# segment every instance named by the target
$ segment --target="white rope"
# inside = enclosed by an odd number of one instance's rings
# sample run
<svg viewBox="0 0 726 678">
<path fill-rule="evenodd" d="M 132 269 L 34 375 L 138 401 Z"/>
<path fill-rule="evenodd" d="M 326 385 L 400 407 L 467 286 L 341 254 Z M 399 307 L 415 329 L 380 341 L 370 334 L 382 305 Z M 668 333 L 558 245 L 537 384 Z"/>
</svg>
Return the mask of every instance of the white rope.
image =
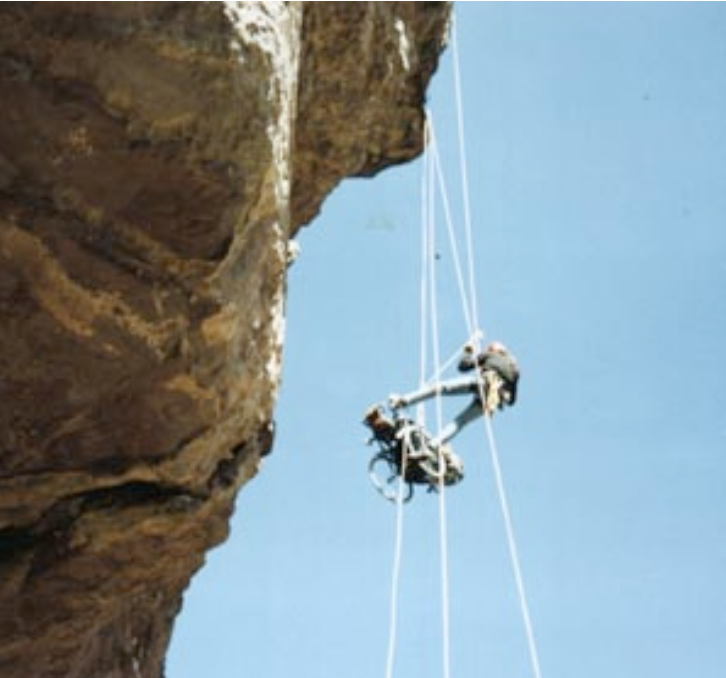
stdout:
<svg viewBox="0 0 726 678">
<path fill-rule="evenodd" d="M 422 272 L 420 294 L 420 385 L 424 385 L 427 368 L 428 306 L 428 279 L 426 273 L 432 254 L 429 241 L 429 222 L 433 217 L 432 192 L 430 188 L 431 178 L 430 134 L 427 120 L 424 124 L 424 146 L 421 182 L 421 268 Z M 403 514 L 406 469 L 408 460 L 408 446 L 404 444 L 403 448 L 401 472 L 396 501 L 395 541 L 389 616 L 389 637 L 386 668 L 386 678 L 392 678 L 395 664 L 398 618 L 398 608 L 404 527 Z M 425 412 L 423 404 L 418 404 L 416 417 L 418 425 L 423 426 L 425 422 Z"/>
<path fill-rule="evenodd" d="M 439 506 L 439 527 L 441 584 L 442 642 L 442 662 L 443 678 L 450 678 L 450 645 L 448 547 L 445 478 L 445 464 L 441 445 L 438 451 L 438 468 L 440 473 L 438 486 Z M 428 259 L 428 273 L 431 335 L 431 346 L 434 365 L 440 365 L 440 341 L 438 329 L 438 314 L 436 272 L 435 263 L 430 255 Z M 431 126 L 431 156 L 429 172 L 429 184 L 430 194 L 428 232 L 427 236 L 430 254 L 436 251 L 435 228 L 435 212 L 433 208 L 434 184 L 434 175 L 436 167 L 435 140 Z M 443 427 L 443 419 L 441 398 L 440 394 L 435 398 L 437 426 L 439 433 Z"/>
<path fill-rule="evenodd" d="M 455 229 L 443 170 L 441 164 L 432 116 L 430 122 L 431 134 L 431 153 L 440 192 L 442 205 L 457 282 L 465 321 L 469 334 L 474 334 L 475 328 L 473 321 L 470 301 L 466 289 L 458 246 L 455 233 Z"/>
<path fill-rule="evenodd" d="M 422 386 L 428 385 L 436 381 L 436 382 L 440 381 L 442 375 L 456 362 L 461 358 L 463 348 L 459 345 L 455 351 L 451 354 L 443 364 L 437 367 L 433 373 L 423 382 Z"/>
<path fill-rule="evenodd" d="M 441 375 L 452 359 L 442 368 L 440 360 L 435 254 L 435 188 L 438 184 L 465 320 L 471 341 L 475 342 L 477 351 L 480 334 L 478 327 L 474 258 L 467 168 L 465 152 L 465 138 L 457 37 L 454 23 L 452 30 L 452 45 L 457 114 L 457 122 L 468 270 L 468 294 L 464 279 L 445 180 L 430 111 L 427 111 L 422 186 L 422 253 L 421 312 L 421 347 L 420 378 L 421 384 L 433 382 L 438 385 Z M 507 501 L 490 415 L 485 412 L 484 416 L 498 495 L 504 522 L 510 557 L 526 634 L 532 668 L 535 678 L 541 678 L 538 654 L 526 596 L 514 531 Z M 445 484 L 445 462 L 441 446 L 439 452 L 439 527 L 441 574 L 442 639 L 443 678 L 450 678 L 450 644 L 448 543 Z M 392 678 L 395 658 L 396 634 L 403 531 L 403 501 L 405 469 L 408 451 L 404 449 L 397 501 L 396 536 L 391 594 L 389 646 L 386 677 Z M 431 332 L 431 348 L 435 371 L 433 377 L 426 382 L 427 324 Z M 436 398 L 437 427 L 440 434 L 443 427 L 441 395 Z M 418 423 L 423 425 L 424 410 L 421 404 L 418 411 Z M 479 383 L 482 403 L 486 403 L 483 384 Z"/>
<path fill-rule="evenodd" d="M 421 180 L 421 261 L 420 312 L 420 357 L 419 386 L 423 386 L 426 380 L 428 347 L 427 343 L 428 333 L 428 281 L 427 272 L 430 262 L 434 255 L 429 237 L 429 223 L 434 217 L 434 211 L 433 196 L 431 188 L 431 172 L 432 168 L 431 147 L 431 130 L 428 118 L 424 122 L 424 149 Z M 420 405 L 418 409 L 418 421 L 422 425 L 424 406 Z"/>
<path fill-rule="evenodd" d="M 448 546 L 447 513 L 446 507 L 445 476 L 445 460 L 443 459 L 442 446 L 439 447 L 439 468 L 440 476 L 438 492 L 439 498 L 439 513 L 440 517 L 439 524 L 440 553 L 441 567 L 441 594 L 442 616 L 442 651 L 443 673 L 444 678 L 450 678 L 450 620 Z"/>
<path fill-rule="evenodd" d="M 459 155 L 465 230 L 468 256 L 469 287 L 471 315 L 471 330 L 479 327 L 477 312 L 478 305 L 477 300 L 475 266 L 470 204 L 470 198 L 466 152 L 462 93 L 460 71 L 456 17 L 453 18 L 451 31 L 452 39 L 452 58 L 457 118 L 457 124 L 459 148 Z"/>
<path fill-rule="evenodd" d="M 428 214 L 431 219 L 435 219 L 434 203 L 435 189 L 434 174 L 438 178 L 442 199 L 449 238 L 459 289 L 461 296 L 465 321 L 470 328 L 470 311 L 465 289 L 456 240 L 453 235 L 454 229 L 448 198 L 438 155 L 433 125 L 433 118 L 431 112 L 427 110 L 427 141 L 425 162 L 426 166 L 425 173 L 430 171 L 428 187 L 425 183 L 422 187 L 426 209 L 421 213 L 425 215 L 424 222 L 424 243 L 422 263 L 422 288 L 421 315 L 424 320 L 427 316 L 427 301 L 425 292 L 427 285 L 426 272 L 433 263 L 435 252 L 428 241 Z M 442 366 L 439 361 L 435 361 L 435 370 L 431 376 L 421 382 L 421 386 L 440 380 L 442 374 L 460 358 L 462 347 L 458 347 Z M 423 367 L 425 363 L 426 347 L 425 341 L 422 337 L 421 351 L 422 361 L 422 378 L 425 374 Z M 425 319 L 422 323 L 422 330 L 425 325 Z M 421 333 L 425 337 L 425 330 Z"/>
<path fill-rule="evenodd" d="M 408 456 L 408 446 L 403 444 L 401 471 L 396 500 L 397 507 L 396 514 L 396 531 L 393 570 L 391 588 L 391 597 L 389 615 L 389 638 L 386 669 L 386 678 L 392 678 L 394 666 L 397 637 L 398 603 L 404 526 L 403 517 L 404 494 L 406 486 L 405 479 Z"/>
<path fill-rule="evenodd" d="M 420 373 L 419 382 L 422 387 L 426 382 L 429 322 L 429 270 L 432 270 L 431 262 L 434 255 L 431 238 L 434 219 L 433 163 L 431 153 L 429 124 L 426 120 L 424 130 L 424 147 L 421 183 L 421 268 L 420 311 Z M 399 482 L 396 503 L 395 541 L 389 617 L 389 637 L 386 670 L 386 678 L 392 678 L 395 664 L 398 620 L 398 608 L 404 527 L 403 514 L 406 469 L 408 460 L 408 446 L 403 444 L 401 475 Z M 416 421 L 421 426 L 425 426 L 425 407 L 420 403 L 417 408 Z"/>
<path fill-rule="evenodd" d="M 462 94 L 456 20 L 452 24 L 452 50 L 459 148 L 459 155 L 467 255 L 468 259 L 470 319 L 469 332 L 471 337 L 478 328 L 475 265 L 470 206 Z M 499 457 L 490 414 L 485 411 L 484 416 L 492 463 L 501 510 L 503 516 L 510 557 L 522 616 L 526 634 L 530 660 L 535 678 L 541 678 L 539 658 L 525 590 L 517 546 L 499 461 Z M 483 383 L 479 383 L 481 402 L 486 403 Z"/>
<path fill-rule="evenodd" d="M 484 417 L 498 495 L 504 521 L 510 557 L 516 585 L 527 641 L 532 669 L 535 678 L 541 678 L 541 673 L 536 643 L 528 605 L 516 542 L 500 467 L 499 458 L 490 415 L 485 413 Z"/>
</svg>

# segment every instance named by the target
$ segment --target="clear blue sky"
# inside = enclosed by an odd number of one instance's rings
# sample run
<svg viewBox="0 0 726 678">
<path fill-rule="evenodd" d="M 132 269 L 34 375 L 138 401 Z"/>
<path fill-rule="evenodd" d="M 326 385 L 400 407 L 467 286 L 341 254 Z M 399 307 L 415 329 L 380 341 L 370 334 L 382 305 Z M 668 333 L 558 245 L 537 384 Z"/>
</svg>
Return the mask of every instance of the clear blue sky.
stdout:
<svg viewBox="0 0 726 678">
<path fill-rule="evenodd" d="M 726 344 L 726 4 L 713 3 L 456 3 L 478 272 L 479 315 L 487 336 L 506 341 L 523 367 L 519 404 L 494 421 L 544 678 L 723 678 L 726 671 L 726 412 L 723 355 Z M 285 364 L 275 451 L 238 499 L 231 539 L 213 552 L 185 598 L 167 666 L 167 678 L 323 678 L 384 676 L 396 511 L 369 487 L 362 413 L 368 404 L 414 386 L 418 380 L 419 208 L 419 162 L 368 179 L 345 182 L 326 203 L 318 220 L 299 237 L 303 252 L 290 273 Z M 474 425 L 454 441 L 468 471 L 464 483 L 447 493 L 451 603 L 451 666 L 453 678 L 528 678 L 531 674 L 483 427 Z M 437 500 L 420 493 L 406 509 L 396 676 L 425 678 L 442 676 Z M 444 155 L 454 160 L 455 122 L 451 62 L 447 53 L 429 92 Z M 457 295 L 441 292 L 444 354 L 466 339 Z M 442 253 L 438 273 L 444 283 L 451 275 L 450 257 Z M 447 170 L 452 195 L 458 177 L 453 161 Z"/>
</svg>

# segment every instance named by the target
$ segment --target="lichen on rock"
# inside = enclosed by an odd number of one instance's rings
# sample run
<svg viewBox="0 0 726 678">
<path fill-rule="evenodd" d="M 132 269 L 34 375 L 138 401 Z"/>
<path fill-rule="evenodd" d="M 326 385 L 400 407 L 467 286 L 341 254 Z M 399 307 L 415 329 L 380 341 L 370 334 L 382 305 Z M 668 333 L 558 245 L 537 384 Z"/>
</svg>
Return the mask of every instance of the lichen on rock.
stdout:
<svg viewBox="0 0 726 678">
<path fill-rule="evenodd" d="M 235 495 L 272 447 L 274 406 L 282 359 L 286 273 L 290 237 L 316 215 L 327 194 L 346 176 L 367 176 L 421 152 L 424 94 L 446 37 L 449 3 L 6 3 L 0 9 L 0 95 L 4 103 L 0 139 L 0 666 L 2 678 L 158 676 L 182 594 L 210 548 L 226 538 Z"/>
</svg>

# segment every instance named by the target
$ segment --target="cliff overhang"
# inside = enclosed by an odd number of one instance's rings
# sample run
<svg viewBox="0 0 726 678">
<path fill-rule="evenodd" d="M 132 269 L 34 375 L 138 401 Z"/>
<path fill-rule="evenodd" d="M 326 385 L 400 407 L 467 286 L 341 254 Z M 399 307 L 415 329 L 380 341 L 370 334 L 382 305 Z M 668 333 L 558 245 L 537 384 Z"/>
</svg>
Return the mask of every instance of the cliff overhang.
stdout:
<svg viewBox="0 0 726 678">
<path fill-rule="evenodd" d="M 289 239 L 315 216 L 325 198 L 345 176 L 368 176 L 421 152 L 424 93 L 445 40 L 450 6 L 440 2 L 224 3 L 109 3 L 8 3 L 0 7 L 0 97 L 4 103 L 0 139 L 0 674 L 5 678 L 159 676 L 180 598 L 208 549 L 226 538 L 234 497 L 272 447 L 274 402 L 280 376 Z"/>
</svg>

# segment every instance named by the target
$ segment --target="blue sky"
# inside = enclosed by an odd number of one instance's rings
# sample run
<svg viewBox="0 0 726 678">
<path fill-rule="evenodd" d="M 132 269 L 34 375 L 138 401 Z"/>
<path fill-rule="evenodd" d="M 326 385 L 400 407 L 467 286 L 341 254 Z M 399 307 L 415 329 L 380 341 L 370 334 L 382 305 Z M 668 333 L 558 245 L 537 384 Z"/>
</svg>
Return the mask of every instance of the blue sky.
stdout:
<svg viewBox="0 0 726 678">
<path fill-rule="evenodd" d="M 722 677 L 726 668 L 726 399 L 722 388 L 726 314 L 726 8 L 722 3 L 471 3 L 456 3 L 480 320 L 487 337 L 505 340 L 523 368 L 519 404 L 496 418 L 494 424 L 544 678 Z M 367 405 L 417 385 L 419 367 L 420 161 L 367 180 L 346 181 L 327 201 L 319 218 L 299 236 L 302 254 L 290 272 L 286 347 L 276 446 L 259 476 L 239 495 L 230 541 L 216 549 L 186 595 L 167 666 L 167 678 L 384 676 L 396 511 L 369 486 L 362 414 Z M 464 482 L 447 493 L 452 677 L 518 678 L 532 676 L 483 426 L 474 424 L 454 442 L 467 468 Z M 437 498 L 419 493 L 406 508 L 396 676 L 442 676 Z M 451 54 L 446 53 L 429 94 L 457 219 L 461 221 Z M 447 355 L 466 339 L 449 256 L 443 247 L 438 263 L 442 352 Z"/>
</svg>

